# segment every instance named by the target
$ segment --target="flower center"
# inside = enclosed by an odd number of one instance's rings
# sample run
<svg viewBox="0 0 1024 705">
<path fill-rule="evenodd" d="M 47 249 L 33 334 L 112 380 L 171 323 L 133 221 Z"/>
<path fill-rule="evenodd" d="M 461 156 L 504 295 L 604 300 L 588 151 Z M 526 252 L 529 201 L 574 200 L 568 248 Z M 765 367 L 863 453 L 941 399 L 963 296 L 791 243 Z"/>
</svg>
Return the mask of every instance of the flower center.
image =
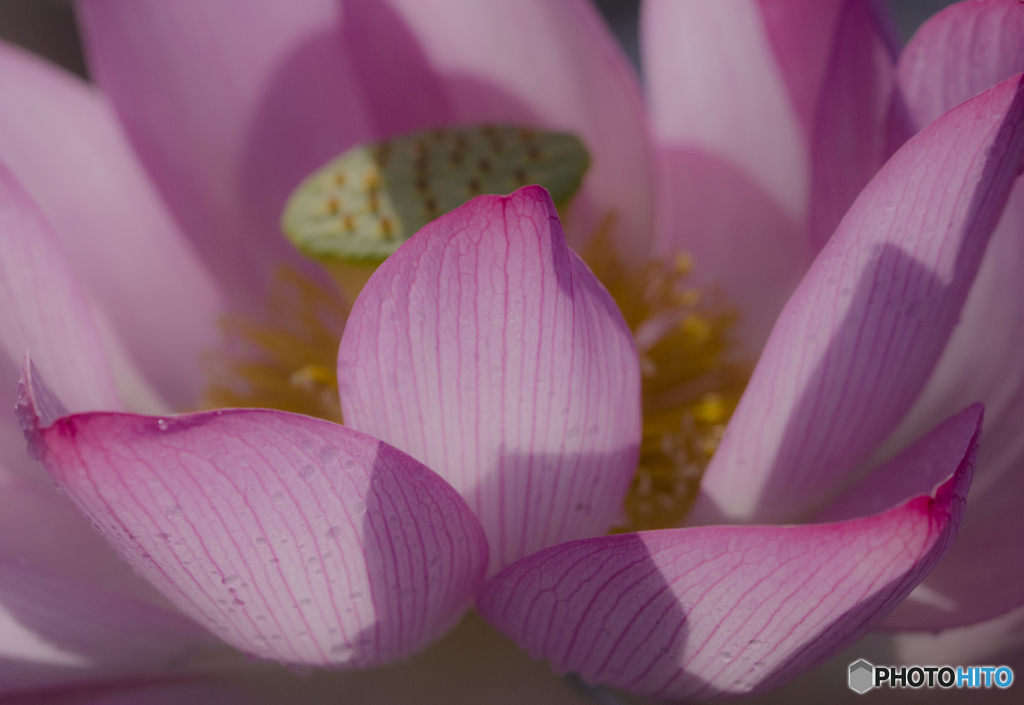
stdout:
<svg viewBox="0 0 1024 705">
<path fill-rule="evenodd" d="M 336 375 L 336 357 L 348 307 L 377 266 L 423 225 L 482 193 L 506 194 L 528 183 L 545 186 L 560 210 L 578 189 L 590 159 L 576 136 L 508 126 L 486 126 L 419 133 L 352 148 L 307 178 L 290 198 L 282 219 L 282 229 L 300 251 L 325 265 L 344 295 L 307 280 L 290 269 L 281 269 L 272 288 L 264 321 L 229 316 L 223 326 L 231 344 L 209 360 L 210 381 L 205 406 L 274 408 L 342 422 Z M 643 438 L 637 475 L 625 502 L 623 519 L 616 532 L 679 526 L 695 497 L 700 480 L 749 377 L 749 366 L 734 359 L 733 329 L 738 313 L 709 292 L 685 286 L 691 264 L 683 254 L 668 262 L 655 259 L 637 268 L 624 267 L 612 243 L 613 215 L 608 216 L 582 256 L 617 302 L 636 339 L 642 371 Z"/>
<path fill-rule="evenodd" d="M 685 285 L 693 263 L 686 255 L 678 254 L 670 261 L 654 259 L 636 268 L 624 267 L 608 236 L 613 221 L 607 219 L 582 256 L 615 299 L 636 340 L 641 363 L 643 428 L 638 471 L 625 501 L 623 521 L 613 531 L 624 532 L 679 527 L 696 496 L 700 481 L 751 374 L 751 366 L 735 356 L 737 345 L 733 335 L 739 313 L 714 293 Z"/>
</svg>

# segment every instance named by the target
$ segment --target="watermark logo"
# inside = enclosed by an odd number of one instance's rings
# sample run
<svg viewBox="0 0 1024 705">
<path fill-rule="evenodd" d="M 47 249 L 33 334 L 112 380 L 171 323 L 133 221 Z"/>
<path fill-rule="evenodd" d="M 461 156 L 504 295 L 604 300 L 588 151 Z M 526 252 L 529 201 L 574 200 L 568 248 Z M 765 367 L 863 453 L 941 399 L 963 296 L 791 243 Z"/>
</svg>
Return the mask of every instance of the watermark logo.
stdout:
<svg viewBox="0 0 1024 705">
<path fill-rule="evenodd" d="M 873 688 L 873 665 L 862 659 L 861 659 L 849 665 L 849 687 L 857 693 L 862 694 Z"/>
<path fill-rule="evenodd" d="M 993 688 L 1006 689 L 1012 685 L 1014 678 L 1013 670 L 1007 666 L 877 666 L 863 659 L 859 659 L 848 666 L 848 687 L 859 694 L 863 694 L 874 688 L 884 687 L 895 688 Z"/>
</svg>

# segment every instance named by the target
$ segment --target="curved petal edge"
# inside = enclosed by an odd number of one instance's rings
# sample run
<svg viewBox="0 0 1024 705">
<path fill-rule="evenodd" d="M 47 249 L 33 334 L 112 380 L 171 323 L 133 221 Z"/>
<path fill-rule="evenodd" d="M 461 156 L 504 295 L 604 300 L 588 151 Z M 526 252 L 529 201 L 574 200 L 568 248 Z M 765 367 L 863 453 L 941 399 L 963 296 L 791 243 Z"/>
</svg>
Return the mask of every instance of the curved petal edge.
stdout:
<svg viewBox="0 0 1024 705">
<path fill-rule="evenodd" d="M 544 550 L 510 566 L 483 586 L 476 605 L 490 623 L 537 658 L 546 658 L 557 673 L 576 672 L 582 679 L 657 698 L 715 700 L 762 692 L 781 685 L 843 650 L 872 628 L 920 582 L 952 543 L 963 515 L 977 447 L 974 442 L 960 460 L 957 469 L 931 494 L 916 497 L 882 514 L 838 523 L 795 526 L 713 526 L 619 535 L 572 542 Z"/>
<path fill-rule="evenodd" d="M 258 656 L 290 663 L 349 668 L 376 666 L 408 656 L 453 627 L 483 580 L 488 551 L 482 527 L 457 493 L 432 471 L 391 446 L 345 427 L 304 416 L 268 410 L 221 410 L 161 418 L 115 413 L 87 413 L 48 419 L 44 413 L 45 384 L 29 369 L 20 411 L 26 431 L 48 472 L 126 560 L 184 612 L 231 645 Z"/>
<path fill-rule="evenodd" d="M 403 449 L 438 472 L 464 496 L 485 527 L 491 547 L 491 573 L 536 550 L 564 541 L 603 534 L 618 516 L 635 471 L 640 437 L 639 363 L 633 339 L 612 298 L 582 261 L 568 248 L 551 198 L 543 188 L 531 185 L 506 196 L 481 196 L 425 226 L 381 265 L 357 299 L 347 323 L 338 355 L 339 389 L 345 423 Z"/>
<path fill-rule="evenodd" d="M 991 235 L 1007 203 L 1012 186 L 1024 167 L 1024 81 L 1019 74 L 951 110 L 905 144 L 864 189 L 783 310 L 740 402 L 705 473 L 691 519 L 699 523 L 792 521 L 835 492 L 893 431 L 925 385 L 956 324 Z"/>
</svg>

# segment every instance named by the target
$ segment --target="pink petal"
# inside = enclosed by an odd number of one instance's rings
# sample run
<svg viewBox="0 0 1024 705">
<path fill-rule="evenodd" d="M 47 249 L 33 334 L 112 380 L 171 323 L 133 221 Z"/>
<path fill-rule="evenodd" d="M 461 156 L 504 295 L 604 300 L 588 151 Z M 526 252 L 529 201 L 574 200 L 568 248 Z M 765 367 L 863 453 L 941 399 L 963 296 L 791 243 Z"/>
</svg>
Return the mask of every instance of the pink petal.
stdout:
<svg viewBox="0 0 1024 705">
<path fill-rule="evenodd" d="M 12 173 L 0 163 L 0 347 L 0 397 L 8 410 L 12 409 L 23 356 L 29 349 L 65 405 L 75 411 L 94 409 L 120 409 L 120 403 L 88 302 L 74 280 L 73 274 L 57 241 L 43 215 Z M 0 463 L 12 469 L 30 468 L 14 415 L 8 412 L 0 415 Z"/>
<path fill-rule="evenodd" d="M 800 220 L 806 211 L 809 185 L 808 155 L 799 116 L 788 95 L 786 83 L 756 2 L 712 3 L 678 3 L 667 0 L 655 0 L 644 5 L 641 21 L 645 74 L 650 95 L 651 119 L 656 143 L 663 145 L 683 145 L 714 153 L 739 167 L 791 217 Z"/>
<path fill-rule="evenodd" d="M 694 518 L 703 524 L 721 519 L 775 522 L 789 520 L 829 494 L 890 434 L 924 385 L 958 319 L 960 310 L 1024 156 L 1024 87 L 1016 76 L 948 113 L 906 144 L 885 166 L 862 193 L 782 313 L 721 444 L 705 474 Z"/>
<path fill-rule="evenodd" d="M 983 444 L 970 509 L 955 546 L 915 594 L 891 616 L 884 626 L 907 629 L 939 629 L 988 619 L 1024 603 L 1024 559 L 1015 541 L 1005 537 L 1024 535 L 1024 518 L 1018 505 L 1024 496 L 1024 451 L 1019 430 L 1024 426 L 1024 359 L 1019 355 L 1024 338 L 1021 302 L 1024 294 L 1024 182 L 1018 180 L 986 253 L 963 310 L 962 316 L 928 384 L 888 446 L 897 448 L 916 438 L 938 418 L 967 403 L 983 400 L 987 410 Z M 1024 5 L 1014 2 L 973 2 L 954 6 L 930 19 L 915 36 L 900 63 L 900 78 L 911 113 L 923 124 L 991 84 L 1024 69 Z M 974 599 L 977 594 L 987 595 L 985 600 Z"/>
<path fill-rule="evenodd" d="M 1018 649 L 1024 645 L 1024 608 L 1019 608 L 995 618 L 960 628 L 950 629 L 935 633 L 905 633 L 895 635 L 895 651 L 903 662 L 914 663 L 1006 663 L 1003 652 Z M 1021 673 L 1020 667 L 1024 665 L 1024 658 L 1018 658 L 1018 663 L 1013 665 L 1015 674 Z"/>
<path fill-rule="evenodd" d="M 8 562 L 26 569 L 97 589 L 151 602 L 164 607 L 171 607 L 146 581 L 136 576 L 129 565 L 122 560 L 67 497 L 58 493 L 47 477 L 44 482 L 34 476 L 7 470 L 0 466 L 0 562 Z M 20 445 L 24 453 L 24 441 Z"/>
<path fill-rule="evenodd" d="M 773 320 L 811 261 L 804 228 L 810 185 L 809 156 L 798 114 L 791 102 L 756 3 L 684 3 L 656 0 L 643 4 L 641 34 L 646 85 L 649 96 L 652 130 L 661 168 L 656 239 L 660 249 L 683 249 L 695 258 L 697 283 L 721 285 L 743 312 L 743 336 L 754 353 L 761 347 Z"/>
<path fill-rule="evenodd" d="M 534 0 L 511 5 L 468 3 L 371 4 L 358 0 L 330 1 L 205 3 L 198 0 L 176 3 L 92 0 L 81 6 L 91 65 L 99 83 L 107 89 L 149 169 L 211 266 L 241 291 L 258 291 L 273 265 L 292 256 L 276 226 L 286 195 L 304 176 L 348 146 L 375 136 L 444 124 L 493 121 L 539 124 L 578 131 L 593 152 L 592 172 L 573 210 L 574 243 L 584 242 L 610 211 L 618 217 L 618 232 L 632 241 L 628 255 L 643 255 L 651 229 L 650 170 L 637 78 L 592 7 L 584 0 L 551 4 Z"/>
<path fill-rule="evenodd" d="M 616 218 L 612 234 L 619 238 L 624 258 L 636 261 L 648 256 L 652 231 L 652 177 L 643 105 L 637 75 L 589 0 L 519 0 L 514 3 L 482 3 L 469 0 L 434 2 L 403 0 L 372 4 L 361 0 L 345 0 L 346 17 L 355 24 L 344 30 L 350 55 L 378 131 L 388 134 L 447 123 L 516 122 L 573 131 L 581 137 L 592 156 L 591 169 L 565 223 L 570 244 L 579 249 L 610 214 Z"/>
<path fill-rule="evenodd" d="M 1024 294 L 1020 274 L 1024 269 L 1024 182 L 1018 181 L 984 259 L 960 320 L 930 380 L 890 444 L 903 444 L 919 435 L 922 425 L 965 399 L 984 400 L 987 409 L 983 443 L 968 513 L 956 543 L 918 591 L 890 616 L 882 626 L 894 629 L 944 629 L 986 620 L 1024 603 L 1024 560 L 1015 537 L 1024 535 L 1024 515 L 1019 508 L 1024 495 L 1024 452 L 1020 432 L 1024 425 L 1024 364 L 1019 353 L 1024 340 L 1021 305 Z"/>
<path fill-rule="evenodd" d="M 507 197 L 481 196 L 423 228 L 377 270 L 353 307 L 339 351 L 338 377 L 345 423 L 392 443 L 434 468 L 462 494 L 483 523 L 491 547 L 491 572 L 536 550 L 561 541 L 604 533 L 618 516 L 636 466 L 640 434 L 639 367 L 633 340 L 612 299 L 578 257 L 568 249 L 550 197 L 541 187 L 526 187 Z"/>
<path fill-rule="evenodd" d="M 981 434 L 983 405 L 975 404 L 936 426 L 926 436 L 891 460 L 877 467 L 815 516 L 815 522 L 833 522 L 880 513 L 901 503 L 909 497 L 930 492 L 948 476 L 949 458 L 964 458 L 967 449 L 978 445 Z"/>
<path fill-rule="evenodd" d="M 820 87 L 814 125 L 810 133 L 813 176 L 809 217 L 810 244 L 815 255 L 825 245 L 860 192 L 899 146 L 913 134 L 903 112 L 893 104 L 895 83 L 895 53 L 886 42 L 884 20 L 879 19 L 877 10 L 881 3 L 864 0 L 843 3 L 834 33 L 826 73 Z M 802 1 L 795 3 L 800 11 L 807 3 Z M 788 30 L 801 23 L 787 23 Z"/>
<path fill-rule="evenodd" d="M 663 0 L 644 4 L 642 22 L 645 74 L 650 95 L 654 139 L 659 151 L 663 179 L 659 204 L 658 244 L 660 248 L 685 250 L 694 257 L 699 281 L 722 286 L 742 311 L 741 332 L 751 352 L 758 353 L 785 302 L 849 205 L 888 155 L 892 61 L 882 21 L 866 2 L 788 0 L 783 2 L 680 3 Z"/>
<path fill-rule="evenodd" d="M 226 649 L 200 627 L 176 612 L 158 608 L 149 603 L 64 580 L 0 559 L 0 699 L 15 698 L 19 692 L 36 693 L 70 684 L 92 683 L 116 677 L 179 674 L 201 667 L 217 653 Z"/>
<path fill-rule="evenodd" d="M 204 1 L 87 0 L 78 6 L 92 76 L 107 92 L 141 158 L 198 251 L 233 296 L 234 305 L 251 308 L 281 262 L 306 266 L 279 232 L 278 221 L 288 194 L 302 178 L 354 143 L 371 135 L 354 80 L 339 43 L 340 3 L 333 0 L 296 0 L 292 2 L 240 0 L 212 3 Z"/>
<path fill-rule="evenodd" d="M 976 0 L 954 4 L 931 17 L 915 34 L 900 57 L 898 68 L 899 85 L 916 128 L 920 129 L 946 111 L 989 87 L 1021 71 L 1024 65 L 1024 6 L 1017 0 Z"/>
<path fill-rule="evenodd" d="M 403 658 L 451 629 L 480 584 L 487 561 L 487 546 L 480 525 L 458 495 L 436 475 L 395 448 L 342 426 L 279 411 L 229 410 L 184 415 L 162 419 L 123 414 L 93 413 L 62 417 L 45 426 L 37 404 L 45 389 L 33 375 L 24 423 L 48 471 L 126 560 L 183 611 L 227 642 L 246 651 L 285 662 L 363 668 Z"/>
<path fill-rule="evenodd" d="M 0 46 L 0 89 L 7 98 L 0 106 L 0 156 L 49 220 L 78 281 L 102 307 L 120 337 L 145 374 L 167 401 L 179 407 L 196 406 L 203 381 L 199 358 L 219 341 L 216 323 L 223 304 L 220 289 L 188 245 L 133 154 L 108 104 L 86 83 L 13 48 Z"/>
<path fill-rule="evenodd" d="M 648 696 L 676 699 L 713 699 L 764 691 L 782 684 L 845 648 L 869 630 L 923 578 L 952 542 L 963 513 L 976 448 L 972 444 L 954 472 L 931 496 L 920 496 L 882 514 L 840 523 L 782 527 L 699 527 L 610 536 L 563 544 L 525 558 L 486 583 L 477 600 L 482 615 L 536 658 L 546 658 L 556 672 L 574 671 L 588 682 L 599 682 Z"/>
</svg>

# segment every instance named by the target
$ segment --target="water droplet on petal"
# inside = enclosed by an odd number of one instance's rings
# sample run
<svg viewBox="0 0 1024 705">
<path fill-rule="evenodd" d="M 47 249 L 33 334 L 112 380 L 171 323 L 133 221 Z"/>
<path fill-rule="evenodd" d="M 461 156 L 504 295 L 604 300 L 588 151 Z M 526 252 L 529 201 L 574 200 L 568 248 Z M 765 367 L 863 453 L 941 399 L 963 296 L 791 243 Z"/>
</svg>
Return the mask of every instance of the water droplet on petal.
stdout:
<svg viewBox="0 0 1024 705">
<path fill-rule="evenodd" d="M 367 510 L 366 504 L 363 502 L 359 502 L 354 505 L 353 509 L 353 513 L 357 516 L 361 516 L 365 514 Z"/>
<path fill-rule="evenodd" d="M 343 535 L 344 529 L 340 526 L 331 526 L 326 533 L 327 538 L 337 538 Z"/>
<path fill-rule="evenodd" d="M 333 465 L 338 459 L 340 455 L 340 452 L 338 448 L 332 445 L 326 445 L 320 451 L 318 457 L 321 465 L 326 466 Z"/>
</svg>

